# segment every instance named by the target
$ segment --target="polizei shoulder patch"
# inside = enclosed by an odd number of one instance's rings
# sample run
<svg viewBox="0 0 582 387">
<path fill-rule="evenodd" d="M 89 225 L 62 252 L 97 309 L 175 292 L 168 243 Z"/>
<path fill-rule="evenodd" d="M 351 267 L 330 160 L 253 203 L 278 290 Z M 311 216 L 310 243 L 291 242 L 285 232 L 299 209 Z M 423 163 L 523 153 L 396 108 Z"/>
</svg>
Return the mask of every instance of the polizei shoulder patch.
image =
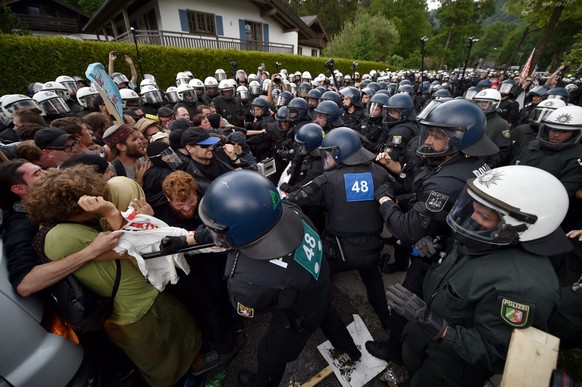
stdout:
<svg viewBox="0 0 582 387">
<path fill-rule="evenodd" d="M 530 305 L 525 304 L 516 302 L 506 298 L 502 298 L 501 303 L 501 316 L 505 322 L 514 327 L 525 327 L 528 321 L 529 316 L 530 312 Z"/>
</svg>

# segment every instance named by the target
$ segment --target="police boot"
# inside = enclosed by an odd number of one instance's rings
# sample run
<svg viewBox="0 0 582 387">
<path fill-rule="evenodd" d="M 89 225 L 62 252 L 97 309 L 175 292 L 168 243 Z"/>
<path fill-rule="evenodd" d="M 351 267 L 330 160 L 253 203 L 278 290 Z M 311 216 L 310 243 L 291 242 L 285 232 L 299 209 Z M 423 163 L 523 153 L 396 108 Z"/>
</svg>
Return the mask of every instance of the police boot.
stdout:
<svg viewBox="0 0 582 387">
<path fill-rule="evenodd" d="M 256 373 L 247 370 L 243 370 L 238 373 L 238 381 L 241 387 L 254 387 L 256 382 L 256 377 L 257 377 Z"/>
<path fill-rule="evenodd" d="M 398 351 L 391 348 L 388 342 L 382 342 L 368 341 L 364 344 L 367 350 L 372 356 L 388 362 L 392 362 L 402 364 L 403 362 L 402 358 L 402 354 Z"/>
</svg>

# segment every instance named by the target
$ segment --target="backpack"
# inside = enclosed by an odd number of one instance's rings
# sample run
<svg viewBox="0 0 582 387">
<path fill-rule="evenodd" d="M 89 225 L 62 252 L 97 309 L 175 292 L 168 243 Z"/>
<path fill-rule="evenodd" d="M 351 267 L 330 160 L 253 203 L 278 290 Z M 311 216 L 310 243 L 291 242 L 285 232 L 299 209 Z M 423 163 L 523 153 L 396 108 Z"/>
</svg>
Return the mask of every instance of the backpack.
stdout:
<svg viewBox="0 0 582 387">
<path fill-rule="evenodd" d="M 111 296 L 107 297 L 100 296 L 82 284 L 75 278 L 73 274 L 68 275 L 48 288 L 48 292 L 56 302 L 57 309 L 62 318 L 75 330 L 81 333 L 100 330 L 106 320 L 111 315 L 113 308 L 114 298 L 118 290 L 121 276 L 121 266 L 119 260 L 115 260 L 117 269 L 116 276 Z M 44 263 L 53 262 L 44 254 L 44 247 L 46 235 L 57 223 L 45 225 L 40 228 L 33 242 L 33 246 L 39 263 Z"/>
</svg>

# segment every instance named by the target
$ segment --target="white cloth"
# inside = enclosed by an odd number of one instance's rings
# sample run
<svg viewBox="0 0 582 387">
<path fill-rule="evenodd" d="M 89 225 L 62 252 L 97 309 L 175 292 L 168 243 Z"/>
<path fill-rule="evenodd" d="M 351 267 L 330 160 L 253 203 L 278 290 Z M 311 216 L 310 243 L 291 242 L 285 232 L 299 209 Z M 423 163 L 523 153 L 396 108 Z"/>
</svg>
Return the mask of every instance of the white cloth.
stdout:
<svg viewBox="0 0 582 387">
<path fill-rule="evenodd" d="M 164 222 L 152 216 L 140 214 L 131 211 L 127 211 L 122 215 L 128 220 L 128 224 L 121 230 L 115 232 L 122 233 L 118 245 L 114 250 L 119 253 L 127 253 L 135 258 L 139 268 L 142 273 L 152 285 L 161 292 L 168 283 L 176 284 L 179 278 L 177 273 L 176 266 L 188 274 L 191 269 L 182 253 L 144 260 L 141 254 L 159 251 L 159 246 L 162 239 L 167 236 L 184 236 L 188 235 L 188 231 L 184 229 L 169 226 Z"/>
</svg>

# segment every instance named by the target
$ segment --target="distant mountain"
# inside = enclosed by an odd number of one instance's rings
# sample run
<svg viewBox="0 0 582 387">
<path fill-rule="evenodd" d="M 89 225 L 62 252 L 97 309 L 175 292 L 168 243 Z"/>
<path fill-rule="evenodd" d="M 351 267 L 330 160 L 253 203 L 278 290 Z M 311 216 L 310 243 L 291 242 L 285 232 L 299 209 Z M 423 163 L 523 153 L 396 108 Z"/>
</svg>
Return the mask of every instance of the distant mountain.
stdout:
<svg viewBox="0 0 582 387">
<path fill-rule="evenodd" d="M 503 11 L 503 8 L 507 0 L 496 0 L 496 9 L 495 13 L 483 21 L 482 25 L 487 25 L 498 21 L 503 22 L 521 22 L 517 17 L 508 14 Z"/>
</svg>

